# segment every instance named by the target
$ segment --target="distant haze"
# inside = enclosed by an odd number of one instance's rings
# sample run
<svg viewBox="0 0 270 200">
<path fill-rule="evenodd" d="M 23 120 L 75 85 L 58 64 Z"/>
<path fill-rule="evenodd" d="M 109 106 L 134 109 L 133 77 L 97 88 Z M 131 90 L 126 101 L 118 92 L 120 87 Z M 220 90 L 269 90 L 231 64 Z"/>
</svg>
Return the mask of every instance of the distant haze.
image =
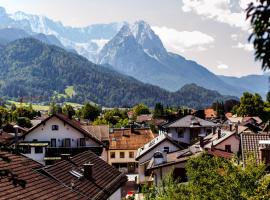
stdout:
<svg viewBox="0 0 270 200">
<path fill-rule="evenodd" d="M 260 63 L 255 63 L 254 60 L 252 45 L 247 42 L 249 27 L 247 22 L 245 22 L 245 15 L 243 11 L 251 0 L 151 0 L 51 0 L 1 0 L 0 5 L 6 9 L 9 14 L 18 11 L 46 16 L 57 21 L 61 21 L 65 25 L 80 27 L 100 23 L 120 22 L 122 21 L 133 22 L 139 19 L 143 19 L 151 25 L 153 29 L 160 37 L 167 49 L 174 52 L 196 61 L 206 67 L 211 71 L 217 74 L 237 76 L 241 76 L 249 74 L 261 74 Z"/>
</svg>

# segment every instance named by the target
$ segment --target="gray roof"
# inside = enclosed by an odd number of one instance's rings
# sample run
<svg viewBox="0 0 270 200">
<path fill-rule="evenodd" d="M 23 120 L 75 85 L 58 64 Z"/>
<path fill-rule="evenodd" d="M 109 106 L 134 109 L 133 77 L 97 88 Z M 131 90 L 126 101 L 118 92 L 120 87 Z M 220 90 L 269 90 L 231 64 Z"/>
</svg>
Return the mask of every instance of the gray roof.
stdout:
<svg viewBox="0 0 270 200">
<path fill-rule="evenodd" d="M 137 150 L 136 160 L 137 159 L 139 158 L 148 152 L 159 144 L 166 140 L 170 141 L 173 144 L 178 147 L 180 148 L 178 149 L 184 149 L 171 138 L 166 134 L 161 134 L 146 144 L 142 147 Z"/>
<path fill-rule="evenodd" d="M 166 125 L 165 127 L 168 128 L 187 127 L 214 127 L 218 125 L 214 123 L 197 117 L 192 115 L 188 115 L 171 123 Z"/>
</svg>

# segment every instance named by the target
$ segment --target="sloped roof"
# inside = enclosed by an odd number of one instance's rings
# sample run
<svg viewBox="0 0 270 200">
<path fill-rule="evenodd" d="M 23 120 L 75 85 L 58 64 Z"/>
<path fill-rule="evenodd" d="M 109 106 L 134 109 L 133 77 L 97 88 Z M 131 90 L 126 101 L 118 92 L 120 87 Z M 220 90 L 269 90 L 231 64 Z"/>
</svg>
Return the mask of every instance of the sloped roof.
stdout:
<svg viewBox="0 0 270 200">
<path fill-rule="evenodd" d="M 98 140 L 103 141 L 108 141 L 109 139 L 109 125 L 82 125 L 82 129 L 83 128 L 93 136 L 97 138 Z"/>
<path fill-rule="evenodd" d="M 231 131 L 221 130 L 221 136 L 222 137 L 218 138 L 218 133 L 209 135 L 212 136 L 210 140 L 208 140 L 208 143 L 203 147 L 207 148 L 211 148 L 212 145 L 215 146 L 229 138 L 234 135 L 236 135 L 236 132 L 235 131 Z"/>
<path fill-rule="evenodd" d="M 104 146 L 102 142 L 95 137 L 92 136 L 88 131 L 83 128 L 82 127 L 79 122 L 72 119 L 70 119 L 65 115 L 61 114 L 57 113 L 59 114 L 54 114 L 41 121 L 40 123 L 33 127 L 28 130 L 23 136 L 27 135 L 28 134 L 37 128 L 41 125 L 42 125 L 47 121 L 54 117 L 58 118 L 59 119 L 65 123 L 69 125 L 75 129 L 80 132 L 87 137 L 91 138 L 92 139 L 99 144 L 103 146 Z"/>
<path fill-rule="evenodd" d="M 187 127 L 213 127 L 218 126 L 215 123 L 202 119 L 192 115 L 188 115 L 184 117 L 166 125 L 167 128 Z"/>
<path fill-rule="evenodd" d="M 145 144 L 141 147 L 138 149 L 136 157 L 136 160 L 140 158 L 152 149 L 159 145 L 161 143 L 167 140 L 168 141 L 170 142 L 177 147 L 179 147 L 179 149 L 183 149 L 183 147 L 166 134 L 161 134 L 155 138 L 146 144 Z"/>
<path fill-rule="evenodd" d="M 137 115 L 136 122 L 137 122 L 141 123 L 147 121 L 151 121 L 153 116 L 152 114 L 143 114 L 138 116 Z"/>
<path fill-rule="evenodd" d="M 136 150 L 138 149 L 155 138 L 155 136 L 151 129 L 147 128 L 141 128 L 139 129 L 115 129 L 112 131 L 114 132 L 109 134 L 110 144 L 109 149 L 129 150 Z"/>
<path fill-rule="evenodd" d="M 216 112 L 213 110 L 215 109 L 209 108 L 204 110 L 205 118 L 212 118 L 216 117 Z"/>
<path fill-rule="evenodd" d="M 21 155 L 11 154 L 13 153 L 1 151 L 0 155 L 4 156 L 10 159 L 10 162 L 6 162 L 0 159 L 0 169 L 8 169 L 18 176 L 19 179 L 26 181 L 26 185 L 24 189 L 20 186 L 15 187 L 7 178 L 2 178 L 0 182 L 0 199 L 7 200 L 13 199 L 14 200 L 18 200 L 25 199 L 30 200 L 35 199 L 44 200 L 48 199 L 53 200 L 57 200 L 61 199 L 65 200 L 70 199 L 70 200 L 77 199 L 87 199 L 82 196 L 76 192 L 60 184 L 56 181 L 50 178 L 45 176 L 34 169 L 43 167 L 40 164 L 32 160 Z"/>
<path fill-rule="evenodd" d="M 245 133 L 241 134 L 242 155 L 243 160 L 244 164 L 245 162 L 248 158 L 248 156 L 250 156 L 250 154 L 254 155 L 256 159 L 258 162 L 262 160 L 261 159 L 259 155 L 259 141 L 264 140 L 269 140 L 270 142 L 270 134 L 262 134 L 246 133 L 248 134 Z"/>
<path fill-rule="evenodd" d="M 68 187 L 71 187 L 71 181 L 73 181 L 73 189 L 82 195 L 88 197 L 89 199 L 102 200 L 108 199 L 113 193 L 117 190 L 127 181 L 127 177 L 123 174 L 100 158 L 90 151 L 86 151 L 73 157 L 68 160 L 63 160 L 58 162 L 52 166 L 47 167 L 43 168 L 44 171 L 61 183 Z M 79 178 L 76 177 L 70 173 L 73 170 L 75 170 L 82 174 L 83 174 L 82 170 L 85 163 L 89 163 L 93 164 L 93 179 Z"/>
</svg>

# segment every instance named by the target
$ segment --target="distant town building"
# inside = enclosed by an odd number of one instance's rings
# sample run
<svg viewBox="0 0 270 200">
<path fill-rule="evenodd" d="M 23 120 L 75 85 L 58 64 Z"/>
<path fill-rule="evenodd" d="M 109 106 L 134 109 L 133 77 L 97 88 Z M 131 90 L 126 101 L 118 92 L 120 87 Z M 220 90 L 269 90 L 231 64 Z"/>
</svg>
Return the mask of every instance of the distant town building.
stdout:
<svg viewBox="0 0 270 200">
<path fill-rule="evenodd" d="M 192 115 L 188 115 L 186 116 L 181 118 L 173 122 L 164 125 L 162 133 L 166 133 L 167 134 L 174 140 L 183 143 L 187 144 L 191 144 L 195 142 L 200 138 L 198 137 L 203 137 L 215 131 L 217 124 L 194 116 Z"/>
</svg>

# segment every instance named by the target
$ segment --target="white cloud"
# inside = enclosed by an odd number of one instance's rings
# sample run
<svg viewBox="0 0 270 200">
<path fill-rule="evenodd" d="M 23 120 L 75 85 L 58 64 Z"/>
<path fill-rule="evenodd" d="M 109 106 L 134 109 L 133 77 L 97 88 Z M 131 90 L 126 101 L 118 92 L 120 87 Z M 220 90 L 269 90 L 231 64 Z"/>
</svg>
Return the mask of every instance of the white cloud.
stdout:
<svg viewBox="0 0 270 200">
<path fill-rule="evenodd" d="M 221 63 L 217 65 L 217 68 L 220 69 L 228 69 L 230 67 L 228 65 Z"/>
<path fill-rule="evenodd" d="M 211 19 L 212 19 L 219 22 L 228 24 L 231 26 L 241 28 L 244 30 L 248 30 L 248 23 L 245 18 L 245 11 L 244 11 L 247 6 L 247 4 L 251 2 L 253 0 L 241 0 L 238 2 L 239 10 L 242 10 L 238 12 L 233 12 L 232 9 L 232 5 L 230 1 L 231 0 L 183 0 L 183 4 L 182 9 L 185 12 L 193 12 L 206 18 Z"/>
<path fill-rule="evenodd" d="M 249 51 L 249 52 L 254 50 L 253 45 L 252 44 L 244 43 L 239 42 L 237 45 L 233 46 L 233 48 L 235 48 L 244 49 L 245 51 Z"/>
<path fill-rule="evenodd" d="M 152 28 L 157 35 L 159 35 L 160 39 L 161 39 L 164 45 L 168 50 L 173 52 L 180 53 L 187 51 L 204 51 L 211 47 L 212 43 L 216 40 L 211 36 L 206 34 L 199 31 L 178 31 L 174 29 L 165 27 L 159 27 L 153 26 Z"/>
</svg>

